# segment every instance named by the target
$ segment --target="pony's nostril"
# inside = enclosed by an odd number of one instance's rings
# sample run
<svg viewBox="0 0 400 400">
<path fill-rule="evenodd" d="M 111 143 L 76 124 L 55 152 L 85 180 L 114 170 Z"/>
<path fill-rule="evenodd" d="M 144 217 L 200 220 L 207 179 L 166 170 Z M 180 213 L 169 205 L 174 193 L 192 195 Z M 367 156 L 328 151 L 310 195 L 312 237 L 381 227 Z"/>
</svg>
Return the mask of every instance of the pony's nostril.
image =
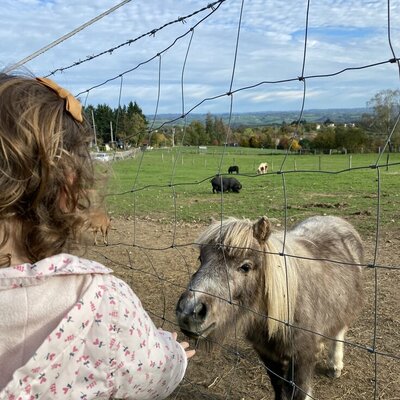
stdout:
<svg viewBox="0 0 400 400">
<path fill-rule="evenodd" d="M 205 304 L 203 303 L 198 303 L 195 307 L 193 311 L 194 318 L 198 320 L 204 320 L 206 316 L 207 312 L 207 308 Z"/>
<path fill-rule="evenodd" d="M 181 298 L 178 302 L 176 308 L 176 313 L 180 313 L 179 314 L 183 312 L 184 308 L 184 300 Z"/>
<path fill-rule="evenodd" d="M 182 294 L 177 304 L 176 309 L 176 313 L 181 314 L 186 314 L 191 311 L 187 310 L 191 308 L 190 303 L 190 292 L 186 292 Z"/>
</svg>

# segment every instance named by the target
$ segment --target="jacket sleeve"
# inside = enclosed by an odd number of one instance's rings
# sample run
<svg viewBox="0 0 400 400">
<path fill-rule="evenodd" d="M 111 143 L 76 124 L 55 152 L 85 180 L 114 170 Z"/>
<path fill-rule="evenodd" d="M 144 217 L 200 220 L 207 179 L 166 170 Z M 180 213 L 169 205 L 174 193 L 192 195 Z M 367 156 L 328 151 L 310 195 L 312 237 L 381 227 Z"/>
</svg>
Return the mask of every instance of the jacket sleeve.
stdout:
<svg viewBox="0 0 400 400">
<path fill-rule="evenodd" d="M 117 398 L 141 400 L 152 399 L 164 399 L 171 394 L 183 378 L 187 365 L 187 358 L 184 350 L 180 344 L 172 338 L 171 333 L 157 329 L 138 298 L 125 282 L 115 278 L 117 287 L 118 307 L 118 315 L 114 315 L 115 319 L 115 354 L 116 368 L 113 373 L 115 384 L 113 396 Z"/>
</svg>

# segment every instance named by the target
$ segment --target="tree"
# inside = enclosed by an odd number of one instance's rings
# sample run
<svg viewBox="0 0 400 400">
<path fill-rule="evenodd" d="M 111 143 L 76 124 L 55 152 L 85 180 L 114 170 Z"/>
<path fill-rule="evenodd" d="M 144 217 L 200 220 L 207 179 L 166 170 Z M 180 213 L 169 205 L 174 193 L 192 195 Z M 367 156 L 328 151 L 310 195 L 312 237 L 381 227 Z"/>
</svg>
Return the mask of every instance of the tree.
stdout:
<svg viewBox="0 0 400 400">
<path fill-rule="evenodd" d="M 383 144 L 387 139 L 394 127 L 400 111 L 400 90 L 392 90 L 388 89 L 377 92 L 367 103 L 367 107 L 371 108 L 371 112 L 363 115 L 361 123 L 370 135 L 376 138 L 380 138 L 380 144 Z M 391 144 L 399 145 L 400 143 L 399 137 L 400 127 L 398 126 L 392 136 Z"/>
<path fill-rule="evenodd" d="M 151 138 L 150 142 L 151 146 L 159 147 L 164 146 L 170 141 L 165 135 L 163 132 L 154 131 L 151 137 Z"/>
<path fill-rule="evenodd" d="M 271 134 L 273 129 L 271 128 L 263 128 L 261 131 L 261 143 L 263 148 L 272 148 L 274 147 L 274 143 L 272 139 Z"/>
<path fill-rule="evenodd" d="M 311 146 L 311 140 L 307 138 L 303 138 L 299 141 L 299 145 L 300 145 L 302 149 L 309 150 Z"/>
<path fill-rule="evenodd" d="M 241 147 L 249 147 L 249 138 L 245 136 L 241 136 L 239 143 Z"/>
<path fill-rule="evenodd" d="M 375 118 L 371 121 L 374 128 L 378 131 L 380 131 L 384 134 L 388 134 L 393 127 L 396 119 L 400 110 L 400 90 L 382 90 L 367 102 L 367 106 L 372 109 L 372 116 Z"/>
<path fill-rule="evenodd" d="M 291 151 L 299 152 L 297 151 L 301 150 L 302 146 L 300 145 L 298 140 L 296 139 L 292 139 L 291 144 Z"/>
<path fill-rule="evenodd" d="M 140 107 L 136 103 L 131 101 L 128 106 L 124 106 L 114 109 L 105 104 L 101 104 L 94 107 L 90 105 L 84 109 L 90 121 L 92 120 L 92 112 L 94 118 L 96 129 L 96 134 L 97 138 L 100 143 L 107 143 L 111 141 L 111 129 L 110 122 L 113 125 L 114 141 L 120 140 L 122 139 L 132 143 L 137 146 L 141 144 L 147 133 L 147 128 L 148 122 Z"/>
<path fill-rule="evenodd" d="M 114 111 L 108 105 L 104 104 L 100 104 L 95 108 L 92 106 L 88 106 L 85 110 L 85 112 L 89 121 L 92 121 L 92 111 L 94 118 L 96 131 L 97 141 L 101 143 L 108 143 L 110 140 L 110 121 L 114 121 Z"/>
<path fill-rule="evenodd" d="M 319 132 L 312 142 L 312 147 L 318 149 L 323 150 L 327 150 L 336 148 L 336 144 L 335 133 L 334 129 L 324 129 Z"/>
<path fill-rule="evenodd" d="M 205 127 L 201 121 L 196 120 L 191 122 L 189 126 L 186 129 L 184 140 L 184 145 L 192 145 L 196 146 L 209 144 L 208 143 L 207 136 L 205 131 Z"/>
<path fill-rule="evenodd" d="M 117 133 L 119 138 L 127 140 L 133 144 L 138 147 L 142 144 L 145 139 L 147 135 L 147 122 L 140 114 L 134 113 L 130 115 L 127 113 L 123 113 L 119 120 L 121 121 L 118 125 L 118 129 Z"/>
<path fill-rule="evenodd" d="M 260 148 L 261 146 L 261 140 L 259 135 L 256 135 L 252 134 L 249 138 L 249 147 L 256 148 Z"/>
<path fill-rule="evenodd" d="M 127 138 L 127 140 L 137 146 L 141 145 L 147 134 L 147 130 L 148 122 L 141 109 L 135 102 L 130 101 L 127 107 L 120 108 L 120 114 L 118 124 L 118 133 L 119 137 L 123 138 Z"/>
<path fill-rule="evenodd" d="M 363 146 L 367 143 L 367 137 L 365 133 L 362 129 L 355 127 L 343 127 L 341 126 L 336 128 L 335 133 L 335 141 L 337 149 L 346 149 L 350 152 L 355 152 L 360 151 Z"/>
<path fill-rule="evenodd" d="M 216 118 L 215 116 L 214 125 L 214 129 L 215 135 L 214 139 L 220 144 L 222 144 L 226 142 L 227 132 L 227 128 L 224 123 L 222 119 L 223 118 Z"/>
<path fill-rule="evenodd" d="M 244 129 L 243 135 L 249 138 L 254 135 L 254 132 L 252 128 L 245 128 L 245 131 Z"/>
<path fill-rule="evenodd" d="M 209 139 L 210 143 L 214 143 L 212 142 L 219 144 L 217 139 L 215 136 L 215 130 L 214 126 L 215 124 L 214 119 L 213 119 L 211 114 L 209 113 L 207 113 L 205 121 L 205 132 L 208 137 L 208 141 Z"/>
<path fill-rule="evenodd" d="M 284 149 L 284 150 L 288 149 L 290 144 L 290 140 L 289 137 L 285 136 L 284 136 L 279 139 L 279 144 L 277 146 L 278 149 Z"/>
<path fill-rule="evenodd" d="M 283 121 L 280 127 L 280 134 L 284 134 L 283 135 L 291 133 L 290 132 L 290 126 L 284 121 Z"/>
</svg>

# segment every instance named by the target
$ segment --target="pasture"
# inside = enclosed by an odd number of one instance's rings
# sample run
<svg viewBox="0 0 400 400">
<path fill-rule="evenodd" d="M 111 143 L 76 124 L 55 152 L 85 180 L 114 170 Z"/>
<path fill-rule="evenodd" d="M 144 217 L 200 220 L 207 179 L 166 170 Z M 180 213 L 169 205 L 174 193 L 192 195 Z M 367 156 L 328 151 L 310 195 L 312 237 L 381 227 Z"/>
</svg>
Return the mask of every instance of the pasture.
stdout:
<svg viewBox="0 0 400 400">
<path fill-rule="evenodd" d="M 101 166 L 102 171 L 108 174 L 108 181 L 106 202 L 114 215 L 158 218 L 190 222 L 207 222 L 211 217 L 232 216 L 255 218 L 265 214 L 272 218 L 286 219 L 293 222 L 311 215 L 326 213 L 350 217 L 362 214 L 369 217 L 359 228 L 368 229 L 376 224 L 378 196 L 380 201 L 382 223 L 387 224 L 396 219 L 399 196 L 398 188 L 400 173 L 400 154 L 392 153 L 389 162 L 395 165 L 377 169 L 368 167 L 376 164 L 378 154 L 336 155 L 308 155 L 302 156 L 278 154 L 268 154 L 266 150 L 230 148 L 224 154 L 220 148 L 211 148 L 205 153 L 200 153 L 194 148 L 156 150 L 139 153 L 135 158 Z M 241 194 L 227 193 L 212 195 L 210 180 L 218 172 L 228 175 L 229 165 L 240 165 L 240 174 L 235 177 L 244 185 Z M 257 175 L 256 170 L 260 162 L 266 160 L 270 166 L 269 174 Z M 378 164 L 383 165 L 387 159 L 385 154 Z"/>
<path fill-rule="evenodd" d="M 365 264 L 371 266 L 365 270 L 365 303 L 358 319 L 350 328 L 345 349 L 343 375 L 337 379 L 327 378 L 325 361 L 318 362 L 313 395 L 317 399 L 375 399 L 399 399 L 400 373 L 399 261 L 400 257 L 399 200 L 400 155 L 390 154 L 390 166 L 385 166 L 386 154 L 380 159 L 380 168 L 369 168 L 377 162 L 378 154 L 342 155 L 298 155 L 268 154 L 266 150 L 231 148 L 222 153 L 222 148 L 210 148 L 202 154 L 193 148 L 155 150 L 137 154 L 135 158 L 98 165 L 98 171 L 103 177 L 99 182 L 99 190 L 105 195 L 106 206 L 113 217 L 108 246 L 88 246 L 85 256 L 96 259 L 112 269 L 132 286 L 157 325 L 169 330 L 178 330 L 175 317 L 175 305 L 193 273 L 198 267 L 198 251 L 192 244 L 208 224 L 211 217 L 218 219 L 231 216 L 255 219 L 264 214 L 271 219 L 274 229 L 283 229 L 311 215 L 340 215 L 356 226 L 364 240 L 366 251 Z M 264 369 L 250 345 L 246 342 L 238 329 L 210 353 L 202 347 L 190 362 L 186 378 L 170 398 L 174 399 L 273 399 L 273 391 Z M 210 179 L 219 171 L 226 175 L 230 165 L 239 165 L 240 174 L 234 176 L 244 185 L 240 193 L 223 193 L 213 194 Z M 257 175 L 255 170 L 261 161 L 270 165 L 269 174 Z"/>
</svg>

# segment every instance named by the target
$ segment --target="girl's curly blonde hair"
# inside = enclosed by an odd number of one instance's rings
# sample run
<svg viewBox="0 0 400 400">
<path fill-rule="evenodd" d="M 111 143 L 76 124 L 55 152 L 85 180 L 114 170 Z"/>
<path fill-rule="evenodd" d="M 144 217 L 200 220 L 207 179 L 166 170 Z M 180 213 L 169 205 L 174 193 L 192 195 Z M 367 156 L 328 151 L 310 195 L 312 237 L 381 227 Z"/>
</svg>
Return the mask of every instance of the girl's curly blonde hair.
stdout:
<svg viewBox="0 0 400 400">
<path fill-rule="evenodd" d="M 92 165 L 88 150 L 88 146 L 93 136 L 90 126 L 85 118 L 82 123 L 75 120 L 65 109 L 65 100 L 60 97 L 56 93 L 33 78 L 0 73 L 0 225 L 1 229 L 0 252 L 10 238 L 16 242 L 21 253 L 33 262 L 61 252 L 69 238 L 76 239 L 85 220 L 84 216 L 90 205 L 87 191 L 93 186 L 94 178 Z"/>
</svg>

